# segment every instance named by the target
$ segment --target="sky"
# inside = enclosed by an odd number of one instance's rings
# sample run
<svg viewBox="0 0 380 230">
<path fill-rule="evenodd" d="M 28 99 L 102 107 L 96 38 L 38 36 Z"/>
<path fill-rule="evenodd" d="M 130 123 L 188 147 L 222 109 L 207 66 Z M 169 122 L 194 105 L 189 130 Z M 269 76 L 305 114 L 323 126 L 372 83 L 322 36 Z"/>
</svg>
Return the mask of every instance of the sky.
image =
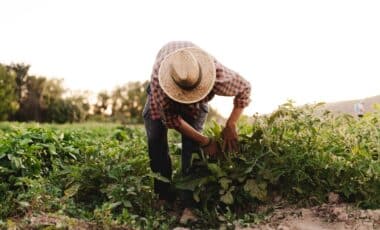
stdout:
<svg viewBox="0 0 380 230">
<path fill-rule="evenodd" d="M 30 74 L 64 79 L 64 86 L 73 90 L 90 90 L 95 93 L 104 90 L 111 90 L 118 85 L 124 84 L 130 81 L 144 81 L 149 79 L 156 54 L 165 43 L 176 40 L 185 40 L 193 42 L 214 56 L 226 66 L 238 72 L 252 84 L 251 104 L 244 112 L 248 115 L 255 113 L 269 113 L 290 98 L 298 104 L 321 102 L 330 102 L 353 99 L 359 99 L 380 94 L 380 1 L 323 0 L 313 1 L 301 0 L 297 1 L 271 0 L 264 1 L 240 0 L 193 0 L 189 1 L 175 0 L 144 0 L 134 1 L 112 0 L 0 0 L 0 62 L 5 64 L 22 62 L 31 65 Z M 227 117 L 232 108 L 232 97 L 217 97 L 210 104 Z"/>
</svg>

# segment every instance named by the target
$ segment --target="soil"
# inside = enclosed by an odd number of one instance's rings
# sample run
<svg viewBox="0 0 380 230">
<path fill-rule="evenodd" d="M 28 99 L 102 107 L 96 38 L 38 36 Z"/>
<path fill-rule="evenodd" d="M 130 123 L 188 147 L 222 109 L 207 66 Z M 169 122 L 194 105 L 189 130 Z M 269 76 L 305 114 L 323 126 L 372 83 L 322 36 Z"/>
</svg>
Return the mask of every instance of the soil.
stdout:
<svg viewBox="0 0 380 230">
<path fill-rule="evenodd" d="M 268 214 L 259 224 L 246 224 L 245 226 L 235 225 L 235 229 L 240 230 L 380 230 L 380 209 L 372 210 L 365 210 L 357 208 L 351 204 L 340 203 L 339 195 L 332 193 L 329 196 L 329 203 L 307 208 L 299 208 L 293 205 L 286 204 L 274 208 L 270 205 L 260 207 L 257 211 L 263 213 L 267 213 L 266 210 L 275 210 Z M 17 227 L 24 227 L 34 229 L 43 226 L 53 226 L 58 228 L 71 229 L 100 229 L 98 223 L 93 223 L 58 215 L 49 214 L 29 215 L 23 218 L 23 221 L 14 219 L 8 221 L 8 229 L 17 229 Z M 112 229 L 131 229 L 126 226 L 108 226 Z M 190 228 L 178 227 L 175 230 L 187 230 Z M 26 219 L 26 225 L 19 225 L 21 221 L 25 224 Z"/>
<path fill-rule="evenodd" d="M 309 208 L 301 208 L 289 207 L 278 209 L 271 213 L 266 220 L 257 225 L 251 225 L 247 227 L 236 226 L 236 229 L 241 230 L 318 230 L 367 230 L 380 229 L 380 209 L 374 210 L 361 210 L 347 204 L 325 204 Z"/>
</svg>

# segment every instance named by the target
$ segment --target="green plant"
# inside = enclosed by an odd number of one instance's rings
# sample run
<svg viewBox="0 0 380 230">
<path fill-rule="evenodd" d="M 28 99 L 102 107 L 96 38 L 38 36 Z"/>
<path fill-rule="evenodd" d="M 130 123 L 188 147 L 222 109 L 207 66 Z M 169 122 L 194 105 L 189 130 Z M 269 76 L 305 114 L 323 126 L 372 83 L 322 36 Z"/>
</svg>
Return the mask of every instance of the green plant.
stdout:
<svg viewBox="0 0 380 230">
<path fill-rule="evenodd" d="M 273 196 L 281 196 L 288 201 L 306 205 L 324 202 L 329 192 L 338 193 L 346 202 L 354 202 L 363 208 L 380 208 L 380 114 L 379 109 L 358 119 L 348 115 L 336 115 L 319 109 L 319 105 L 306 106 L 302 108 L 294 107 L 292 103 L 285 103 L 276 112 L 266 116 L 254 116 L 251 123 L 243 122 L 238 125 L 240 153 L 223 152 L 217 157 L 211 157 L 200 154 L 193 154 L 191 173 L 184 178 L 175 170 L 173 183 L 177 189 L 190 191 L 199 207 L 196 211 L 201 219 L 192 225 L 197 228 L 214 228 L 221 227 L 232 228 L 236 224 L 245 225 L 265 219 L 266 213 L 257 212 L 257 205 L 274 203 Z M 108 124 L 42 125 L 36 124 L 0 123 L 0 227 L 17 225 L 11 218 L 20 217 L 34 213 L 54 213 L 93 222 L 102 228 L 111 228 L 119 226 L 126 226 L 139 229 L 172 228 L 178 225 L 177 217 L 163 209 L 156 209 L 152 206 L 156 198 L 152 186 L 152 178 L 168 180 L 150 172 L 145 135 L 141 127 L 124 127 Z M 170 146 L 175 167 L 179 169 L 180 137 L 175 133 L 170 133 Z M 204 133 L 222 143 L 221 133 L 222 127 L 215 122 L 209 124 Z"/>
</svg>

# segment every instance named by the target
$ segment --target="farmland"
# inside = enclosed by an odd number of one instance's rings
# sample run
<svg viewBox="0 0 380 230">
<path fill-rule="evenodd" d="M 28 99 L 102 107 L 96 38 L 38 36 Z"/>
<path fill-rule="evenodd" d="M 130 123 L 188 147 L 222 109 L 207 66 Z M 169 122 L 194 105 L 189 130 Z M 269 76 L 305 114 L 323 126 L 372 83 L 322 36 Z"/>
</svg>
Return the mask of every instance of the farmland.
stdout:
<svg viewBox="0 0 380 230">
<path fill-rule="evenodd" d="M 172 186 L 176 192 L 190 191 L 197 205 L 198 222 L 183 226 L 193 226 L 197 228 L 232 228 L 265 222 L 268 215 L 284 202 L 299 207 L 311 207 L 328 202 L 330 193 L 337 195 L 340 201 L 364 209 L 380 209 L 380 113 L 378 109 L 360 119 L 347 115 L 338 115 L 316 109 L 314 105 L 298 108 L 287 102 L 269 116 L 254 116 L 250 122 L 241 121 L 239 125 L 239 153 L 221 153 L 216 157 L 209 157 L 202 154 L 194 154 L 191 176 L 185 177 L 180 176 L 180 136 L 170 131 L 169 139 L 174 171 Z M 38 124 L 0 123 L 0 225 L 20 228 L 49 226 L 67 228 L 78 226 L 85 228 L 119 228 L 168 229 L 180 226 L 177 209 L 155 208 L 156 198 L 153 193 L 152 178 L 168 180 L 150 171 L 144 131 L 141 126 L 131 127 L 107 124 L 42 125 Z M 212 122 L 207 125 L 205 133 L 221 142 L 221 126 Z M 263 211 L 262 206 L 271 207 Z"/>
</svg>

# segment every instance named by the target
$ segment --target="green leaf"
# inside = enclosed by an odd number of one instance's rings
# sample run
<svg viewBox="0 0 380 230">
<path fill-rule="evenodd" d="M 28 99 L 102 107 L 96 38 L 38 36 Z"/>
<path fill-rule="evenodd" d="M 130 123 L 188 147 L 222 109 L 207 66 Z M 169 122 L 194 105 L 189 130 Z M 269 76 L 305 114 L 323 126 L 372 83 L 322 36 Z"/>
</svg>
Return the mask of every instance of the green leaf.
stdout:
<svg viewBox="0 0 380 230">
<path fill-rule="evenodd" d="M 243 173 L 246 174 L 247 174 L 251 173 L 255 165 L 253 164 L 251 165 L 245 169 Z"/>
<path fill-rule="evenodd" d="M 155 179 L 159 180 L 166 183 L 170 183 L 170 180 L 167 178 L 157 173 L 152 173 L 154 172 L 150 173 L 146 176 L 148 176 Z"/>
<path fill-rule="evenodd" d="M 303 192 L 303 190 L 299 187 L 293 187 L 291 188 L 300 194 L 304 193 Z"/>
<path fill-rule="evenodd" d="M 56 150 L 56 148 L 54 144 L 49 144 L 48 147 L 49 153 L 52 155 L 57 155 Z"/>
<path fill-rule="evenodd" d="M 224 177 L 220 179 L 219 182 L 221 186 L 224 190 L 227 190 L 229 188 L 229 184 L 233 181 L 225 177 Z"/>
<path fill-rule="evenodd" d="M 201 159 L 199 155 L 199 153 L 192 153 L 191 160 L 192 163 L 194 160 L 201 160 Z"/>
<path fill-rule="evenodd" d="M 132 208 L 133 207 L 131 202 L 127 200 L 125 200 L 124 202 L 123 200 L 123 205 L 127 208 Z"/>
<path fill-rule="evenodd" d="M 207 183 L 215 180 L 213 176 L 205 176 L 207 177 L 195 178 L 196 179 L 191 178 L 187 178 L 184 180 L 180 181 L 175 184 L 175 187 L 178 189 L 194 191 L 196 188 L 201 186 Z"/>
<path fill-rule="evenodd" d="M 70 153 L 68 153 L 70 157 L 71 156 L 74 160 L 77 160 L 77 158 L 74 154 Z"/>
<path fill-rule="evenodd" d="M 78 183 L 74 183 L 74 184 L 69 187 L 69 188 L 64 191 L 65 197 L 65 198 L 69 198 L 75 195 L 78 191 L 80 187 L 80 184 Z"/>
<path fill-rule="evenodd" d="M 72 154 L 77 155 L 79 154 L 79 149 L 78 149 L 73 146 L 70 145 L 63 148 L 64 151 Z"/>
<path fill-rule="evenodd" d="M 18 157 L 13 156 L 12 155 L 10 159 L 11 161 L 12 167 L 16 169 L 18 169 L 25 168 L 22 163 L 22 159 Z"/>
<path fill-rule="evenodd" d="M 212 172 L 212 174 L 216 175 L 218 177 L 222 177 L 226 175 L 225 171 L 224 173 L 223 171 L 217 164 L 213 163 L 208 163 L 210 164 L 207 164 L 208 169 Z"/>
<path fill-rule="evenodd" d="M 12 173 L 15 171 L 1 166 L 0 167 L 0 173 L 5 173 L 3 174 L 8 173 Z"/>
<path fill-rule="evenodd" d="M 220 200 L 224 203 L 228 205 L 232 205 L 234 203 L 234 199 L 231 193 L 231 191 L 227 191 L 224 195 L 220 197 Z"/>
<path fill-rule="evenodd" d="M 115 203 L 110 203 L 108 207 L 108 209 L 112 209 L 111 210 L 117 207 L 123 203 L 121 202 L 113 202 Z"/>
<path fill-rule="evenodd" d="M 199 197 L 200 193 L 200 189 L 196 189 L 196 190 L 193 194 L 193 198 L 196 202 L 200 202 L 200 195 Z"/>
<path fill-rule="evenodd" d="M 24 138 L 26 139 L 21 139 L 19 142 L 20 145 L 23 146 L 27 145 L 32 142 L 34 142 L 29 138 Z"/>
<path fill-rule="evenodd" d="M 266 190 L 267 185 L 265 182 L 257 183 L 256 180 L 253 179 L 249 179 L 244 186 L 244 191 L 248 192 L 251 196 L 258 199 L 262 201 L 265 201 L 267 197 L 267 188 Z"/>
</svg>

